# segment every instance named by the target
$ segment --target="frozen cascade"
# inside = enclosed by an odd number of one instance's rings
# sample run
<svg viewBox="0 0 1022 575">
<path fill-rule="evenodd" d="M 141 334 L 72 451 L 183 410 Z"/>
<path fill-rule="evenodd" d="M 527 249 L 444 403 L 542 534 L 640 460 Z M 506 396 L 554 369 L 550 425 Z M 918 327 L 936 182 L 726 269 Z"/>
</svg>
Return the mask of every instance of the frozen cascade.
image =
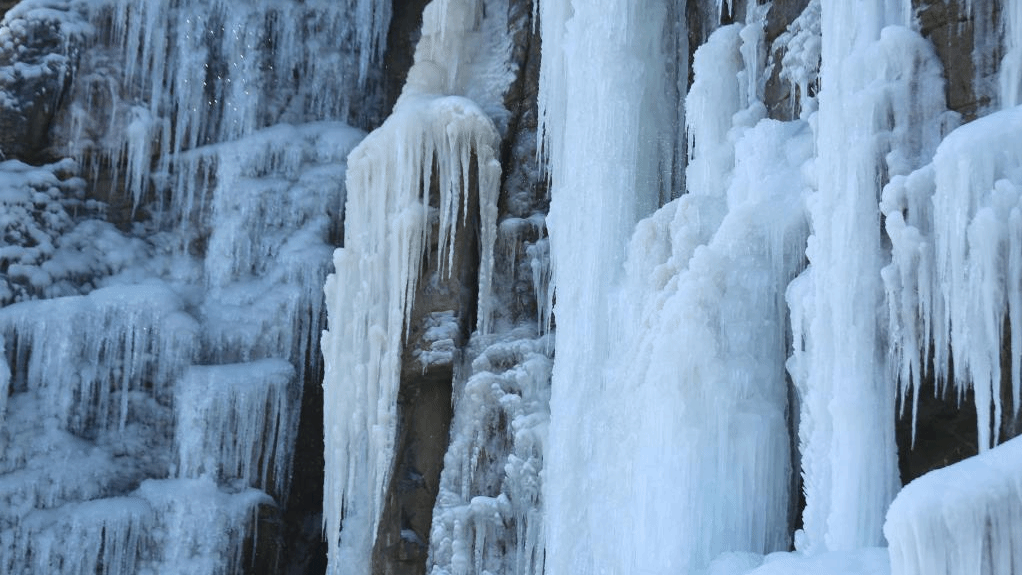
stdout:
<svg viewBox="0 0 1022 575">
<path fill-rule="evenodd" d="M 801 174 L 813 151 L 807 123 L 759 122 L 765 112 L 760 101 L 764 10 L 750 5 L 747 24 L 719 29 L 695 54 L 695 81 L 686 100 L 690 161 L 686 180 L 690 194 L 670 203 L 635 227 L 624 218 L 640 209 L 650 181 L 621 168 L 655 155 L 623 136 L 640 133 L 659 118 L 647 108 L 625 113 L 629 102 L 644 102 L 643 65 L 655 71 L 658 54 L 643 52 L 656 45 L 658 19 L 645 15 L 653 29 L 632 22 L 627 7 L 611 25 L 602 16 L 577 7 L 565 29 L 565 58 L 577 49 L 588 58 L 565 65 L 566 88 L 567 119 L 547 128 L 553 198 L 549 223 L 556 290 L 557 343 L 544 495 L 547 512 L 547 570 L 554 573 L 621 572 L 687 572 L 705 567 L 720 551 L 770 551 L 786 547 L 790 472 L 788 449 L 784 286 L 799 268 L 806 229 Z M 607 38 L 632 38 L 635 45 L 611 46 L 603 57 L 587 48 L 591 33 L 603 50 Z M 624 74 L 621 86 L 587 80 L 589 68 Z M 706 497 L 705 488 L 710 484 L 727 497 Z M 594 32 L 604 26 L 637 26 L 633 29 Z M 573 144 L 560 156 L 557 137 Z M 737 437 L 758 437 L 756 445 L 733 441 Z M 613 166 L 614 174 L 600 173 L 594 166 Z"/>
<path fill-rule="evenodd" d="M 893 575 L 954 575 L 979 572 L 985 575 L 1008 575 L 1022 572 L 1022 442 L 1022 438 L 1015 438 L 979 455 L 920 477 L 905 487 L 891 505 L 883 530 L 890 544 L 891 571 Z"/>
<path fill-rule="evenodd" d="M 906 27 L 908 4 L 880 0 L 865 6 L 823 2 L 821 11 L 822 61 L 818 119 L 816 168 L 819 192 L 809 199 L 813 231 L 806 252 L 811 266 L 787 291 L 792 309 L 795 351 L 788 367 L 802 399 L 799 435 L 806 497 L 804 528 L 795 542 L 802 551 L 844 550 L 880 545 L 883 515 L 898 486 L 894 432 L 895 388 L 890 382 L 885 325 L 879 318 L 882 304 L 879 184 L 885 175 L 903 174 L 926 161 L 942 134 L 943 92 L 943 74 L 930 45 Z"/>
<path fill-rule="evenodd" d="M 153 511 L 153 520 L 147 531 L 154 540 L 137 573 L 144 575 L 222 575 L 237 573 L 242 564 L 243 538 L 236 534 L 252 534 L 259 505 L 272 504 L 272 500 L 265 492 L 250 488 L 226 492 L 208 477 L 196 479 L 148 479 L 132 494 L 144 500 Z"/>
<path fill-rule="evenodd" d="M 28 575 L 54 572 L 55 567 L 59 572 L 78 575 L 117 575 L 127 573 L 139 573 L 142 550 L 147 544 L 144 525 L 152 520 L 152 510 L 144 500 L 134 497 L 118 497 L 68 504 L 56 509 L 37 512 L 21 524 L 12 537 L 3 539 L 4 552 L 0 556 L 0 568 L 10 575 Z"/>
<path fill-rule="evenodd" d="M 95 434 L 99 431 L 116 430 L 123 433 L 137 404 L 153 401 L 164 404 L 171 401 L 173 379 L 179 370 L 194 358 L 197 323 L 182 310 L 182 301 L 166 286 L 158 283 L 129 287 L 110 287 L 94 291 L 88 295 L 27 302 L 0 309 L 0 328 L 7 342 L 8 363 L 12 365 L 12 386 L 16 392 L 28 392 L 39 396 L 56 426 L 82 435 Z"/>
<path fill-rule="evenodd" d="M 496 160 L 498 134 L 490 115 L 463 94 L 469 90 L 463 75 L 477 63 L 472 46 L 480 41 L 483 3 L 472 0 L 435 0 L 423 13 L 423 31 L 404 91 L 384 124 L 364 139 L 348 158 L 345 246 L 334 253 L 335 273 L 328 278 L 325 287 L 330 330 L 323 332 L 326 464 L 324 519 L 331 573 L 367 573 L 393 459 L 402 347 L 422 261 L 436 222 L 440 273 L 450 273 L 457 229 L 477 217 L 468 213 L 473 187 L 478 191 L 480 251 L 478 328 L 485 333 L 489 322 L 489 298 L 496 227 L 496 205 L 501 164 Z M 434 177 L 440 195 L 431 206 Z"/>
</svg>

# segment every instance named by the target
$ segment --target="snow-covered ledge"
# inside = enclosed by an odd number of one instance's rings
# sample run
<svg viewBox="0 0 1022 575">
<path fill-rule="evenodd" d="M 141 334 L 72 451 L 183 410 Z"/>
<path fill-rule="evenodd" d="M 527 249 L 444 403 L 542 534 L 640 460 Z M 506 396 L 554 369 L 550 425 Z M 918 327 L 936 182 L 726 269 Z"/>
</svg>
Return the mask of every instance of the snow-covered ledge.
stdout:
<svg viewBox="0 0 1022 575">
<path fill-rule="evenodd" d="M 1007 442 L 989 451 L 947 467 L 930 472 L 909 484 L 898 495 L 888 511 L 884 532 L 889 544 L 892 575 L 1009 575 L 1022 573 L 1022 437 Z"/>
</svg>

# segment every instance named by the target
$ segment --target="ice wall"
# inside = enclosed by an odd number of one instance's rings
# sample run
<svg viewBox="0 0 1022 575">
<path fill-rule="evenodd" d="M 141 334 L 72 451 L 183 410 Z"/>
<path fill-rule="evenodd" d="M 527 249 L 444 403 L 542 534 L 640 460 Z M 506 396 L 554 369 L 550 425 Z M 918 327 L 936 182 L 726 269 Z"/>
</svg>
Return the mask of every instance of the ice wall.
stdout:
<svg viewBox="0 0 1022 575">
<path fill-rule="evenodd" d="M 370 558 L 393 462 L 397 420 L 397 396 L 404 339 L 424 256 L 431 241 L 437 242 L 440 274 L 450 274 L 458 228 L 478 220 L 480 249 L 479 328 L 485 331 L 489 321 L 489 302 L 500 166 L 496 158 L 498 135 L 491 116 L 467 96 L 466 72 L 489 52 L 479 50 L 484 3 L 471 0 L 436 0 L 423 13 L 424 29 L 406 85 L 391 116 L 356 148 L 348 158 L 345 246 L 334 253 L 335 272 L 327 279 L 326 290 L 329 330 L 323 333 L 326 466 L 324 515 L 331 573 L 364 573 L 370 570 Z M 470 204 L 478 205 L 479 215 L 468 213 Z"/>
<path fill-rule="evenodd" d="M 304 379 L 322 365 L 312 345 L 323 324 L 322 287 L 343 208 L 346 156 L 365 134 L 342 120 L 373 122 L 378 114 L 377 67 L 389 18 L 389 3 L 371 1 L 215 3 L 26 0 L 6 14 L 0 29 L 4 59 L 0 103 L 13 106 L 12 79 L 62 70 L 66 83 L 49 153 L 75 156 L 39 167 L 13 160 L 0 163 L 0 331 L 4 344 L 0 386 L 9 411 L 0 423 L 0 569 L 6 573 L 238 573 L 252 561 L 242 551 L 254 542 L 257 523 L 280 517 L 287 498 Z M 38 47 L 28 41 L 36 30 L 48 30 L 65 43 L 41 64 L 16 61 Z M 266 570 L 281 568 L 278 558 L 262 555 Z"/>
</svg>

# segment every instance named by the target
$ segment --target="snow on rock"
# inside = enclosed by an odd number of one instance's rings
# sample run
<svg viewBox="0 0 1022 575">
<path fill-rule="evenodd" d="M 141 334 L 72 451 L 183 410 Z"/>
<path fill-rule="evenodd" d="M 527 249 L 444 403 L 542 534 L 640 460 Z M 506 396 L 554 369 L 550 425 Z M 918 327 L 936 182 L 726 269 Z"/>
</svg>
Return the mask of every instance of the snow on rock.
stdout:
<svg viewBox="0 0 1022 575">
<path fill-rule="evenodd" d="M 397 398 L 403 342 L 423 258 L 434 222 L 438 223 L 439 268 L 442 275 L 451 273 L 457 229 L 477 216 L 467 213 L 471 193 L 478 193 L 480 237 L 479 330 L 488 330 L 500 165 L 497 159 L 498 133 L 490 116 L 470 99 L 457 95 L 459 71 L 480 40 L 481 4 L 471 0 L 436 0 L 425 9 L 423 35 L 408 82 L 391 116 L 348 156 L 345 246 L 334 253 L 335 272 L 327 280 L 325 289 L 330 330 L 323 332 L 326 463 L 324 519 L 331 572 L 366 573 L 391 470 L 397 422 Z M 432 186 L 439 190 L 438 206 L 429 206 Z"/>
<path fill-rule="evenodd" d="M 471 373 L 455 391 L 451 443 L 446 454 L 430 535 L 430 554 L 426 569 L 432 575 L 466 575 L 470 573 L 500 573 L 541 574 L 544 564 L 543 508 L 540 475 L 549 420 L 548 408 L 551 361 L 547 336 L 536 338 L 527 330 L 518 329 L 498 338 L 479 337 L 469 348 L 480 347 L 471 363 Z"/>
<path fill-rule="evenodd" d="M 0 161 L 0 231 L 3 241 L 0 248 L 0 289 L 0 305 L 42 297 L 57 297 L 85 293 L 109 276 L 140 260 L 147 251 L 142 241 L 130 239 L 111 225 L 100 220 L 104 214 L 104 204 L 85 198 L 86 181 L 78 176 L 78 166 L 73 160 L 64 160 L 41 166 L 32 166 L 16 160 Z"/>
<path fill-rule="evenodd" d="M 823 3 L 821 12 L 822 48 L 821 88 L 816 128 L 818 155 L 814 164 L 819 192 L 809 199 L 813 232 L 806 250 L 811 266 L 787 294 L 792 310 L 795 347 L 789 369 L 799 391 L 801 406 L 799 437 L 806 498 L 803 529 L 796 537 L 796 548 L 809 553 L 880 545 L 882 517 L 898 486 L 894 432 L 895 393 L 885 346 L 885 322 L 879 321 L 883 296 L 879 196 L 880 184 L 886 176 L 906 173 L 925 162 L 942 135 L 943 81 L 940 66 L 929 43 L 907 28 L 909 3 L 879 0 L 867 4 Z"/>
<path fill-rule="evenodd" d="M 964 574 L 1007 575 L 1022 572 L 1022 437 L 1004 443 L 990 450 L 947 467 L 932 471 L 916 479 L 901 491 L 890 507 L 884 529 L 889 545 L 892 575 L 959 575 Z"/>
<path fill-rule="evenodd" d="M 194 478 L 209 474 L 223 484 L 238 480 L 243 484 L 279 494 L 287 494 L 291 465 L 289 451 L 295 439 L 300 401 L 294 397 L 300 388 L 294 384 L 295 370 L 289 362 L 277 359 L 265 359 L 249 363 L 191 367 L 178 379 L 175 400 L 176 420 L 175 439 L 178 455 L 178 476 Z"/>
<path fill-rule="evenodd" d="M 1017 414 L 1022 401 L 1022 243 L 1022 150 L 1017 141 L 1022 125 L 1022 107 L 997 112 L 958 128 L 941 142 L 931 163 L 904 177 L 894 178 L 885 189 L 883 207 L 892 244 L 892 262 L 883 272 L 889 296 L 892 328 L 900 353 L 903 394 L 919 395 L 917 387 L 931 361 L 938 381 L 954 385 L 960 397 L 970 388 L 975 394 L 980 450 L 998 444 L 1002 407 L 1001 379 L 1011 380 L 1013 413 Z M 1010 346 L 1010 361 L 1002 364 L 1002 350 Z M 1003 365 L 1010 367 L 1010 374 L 1001 374 Z"/>
</svg>

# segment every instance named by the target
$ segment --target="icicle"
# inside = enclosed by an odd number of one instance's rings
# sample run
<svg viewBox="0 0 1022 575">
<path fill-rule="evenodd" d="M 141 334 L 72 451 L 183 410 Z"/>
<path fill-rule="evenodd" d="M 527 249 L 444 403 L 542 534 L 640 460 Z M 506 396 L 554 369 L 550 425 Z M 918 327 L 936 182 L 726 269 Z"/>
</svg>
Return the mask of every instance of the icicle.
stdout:
<svg viewBox="0 0 1022 575">
<path fill-rule="evenodd" d="M 903 489 L 891 505 L 884 528 L 889 545 L 892 575 L 949 575 L 963 573 L 984 573 L 992 575 L 1009 575 L 1022 572 L 1022 484 L 1018 479 L 1022 473 L 1022 439 L 1014 439 L 984 453 L 919 477 Z"/>
<path fill-rule="evenodd" d="M 287 454 L 294 441 L 300 403 L 295 397 L 301 386 L 295 386 L 295 369 L 285 360 L 267 359 L 250 363 L 191 367 L 178 381 L 178 390 L 175 398 L 176 422 L 175 441 L 178 453 L 178 476 L 195 478 L 208 474 L 222 482 L 240 479 L 244 485 L 283 495 L 287 493 L 291 459 Z"/>
<path fill-rule="evenodd" d="M 988 449 L 997 443 L 1001 411 L 1001 357 L 1005 323 L 1011 333 L 1011 382 L 1014 414 L 1018 409 L 1022 342 L 1014 335 L 1022 329 L 1022 283 L 1018 282 L 1021 274 L 1022 240 L 1018 232 L 1022 209 L 1022 149 L 1016 141 L 1022 126 L 1022 109 L 1015 108 L 995 113 L 958 128 L 941 142 L 930 164 L 893 183 L 884 191 L 884 210 L 893 246 L 893 260 L 886 273 L 893 299 L 892 322 L 900 338 L 902 383 L 916 393 L 921 366 L 932 361 L 938 382 L 952 381 L 961 397 L 969 387 L 975 392 L 980 450 Z"/>
<path fill-rule="evenodd" d="M 48 398 L 49 408 L 61 427 L 80 433 L 95 433 L 97 429 L 125 431 L 134 394 L 142 392 L 162 401 L 168 401 L 175 372 L 189 363 L 195 352 L 197 326 L 195 321 L 181 311 L 182 303 L 176 294 L 159 284 L 128 287 L 112 287 L 94 291 L 90 295 L 20 303 L 0 309 L 0 328 L 11 342 L 7 354 L 28 363 L 18 369 L 28 389 L 37 390 Z"/>
<path fill-rule="evenodd" d="M 324 385 L 326 406 L 327 460 L 326 498 L 328 540 L 336 546 L 339 523 L 345 521 L 340 557 L 331 553 L 331 565 L 366 565 L 368 550 L 378 522 L 392 455 L 396 420 L 396 398 L 402 344 L 429 229 L 427 212 L 430 172 L 436 160 L 440 177 L 441 205 L 459 205 L 471 182 L 463 178 L 462 160 L 472 154 L 478 159 L 480 185 L 496 186 L 498 178 L 486 172 L 500 169 L 494 157 L 497 137 L 490 119 L 466 98 L 452 97 L 405 101 L 380 129 L 369 135 L 349 157 L 347 221 L 345 247 L 335 253 L 336 274 L 329 277 L 326 288 L 330 327 L 322 339 L 327 369 Z M 463 219 L 454 214 L 440 231 L 441 261 L 446 260 L 455 240 L 453 231 Z M 491 260 L 496 223 L 482 224 L 490 245 L 482 256 Z M 479 192 L 479 203 L 496 201 L 496 193 L 491 190 Z M 369 530 L 362 543 L 350 543 L 357 529 Z M 479 282 L 489 281 L 489 266 L 482 262 Z M 495 214 L 495 208 L 481 206 L 481 219 Z"/>
</svg>

